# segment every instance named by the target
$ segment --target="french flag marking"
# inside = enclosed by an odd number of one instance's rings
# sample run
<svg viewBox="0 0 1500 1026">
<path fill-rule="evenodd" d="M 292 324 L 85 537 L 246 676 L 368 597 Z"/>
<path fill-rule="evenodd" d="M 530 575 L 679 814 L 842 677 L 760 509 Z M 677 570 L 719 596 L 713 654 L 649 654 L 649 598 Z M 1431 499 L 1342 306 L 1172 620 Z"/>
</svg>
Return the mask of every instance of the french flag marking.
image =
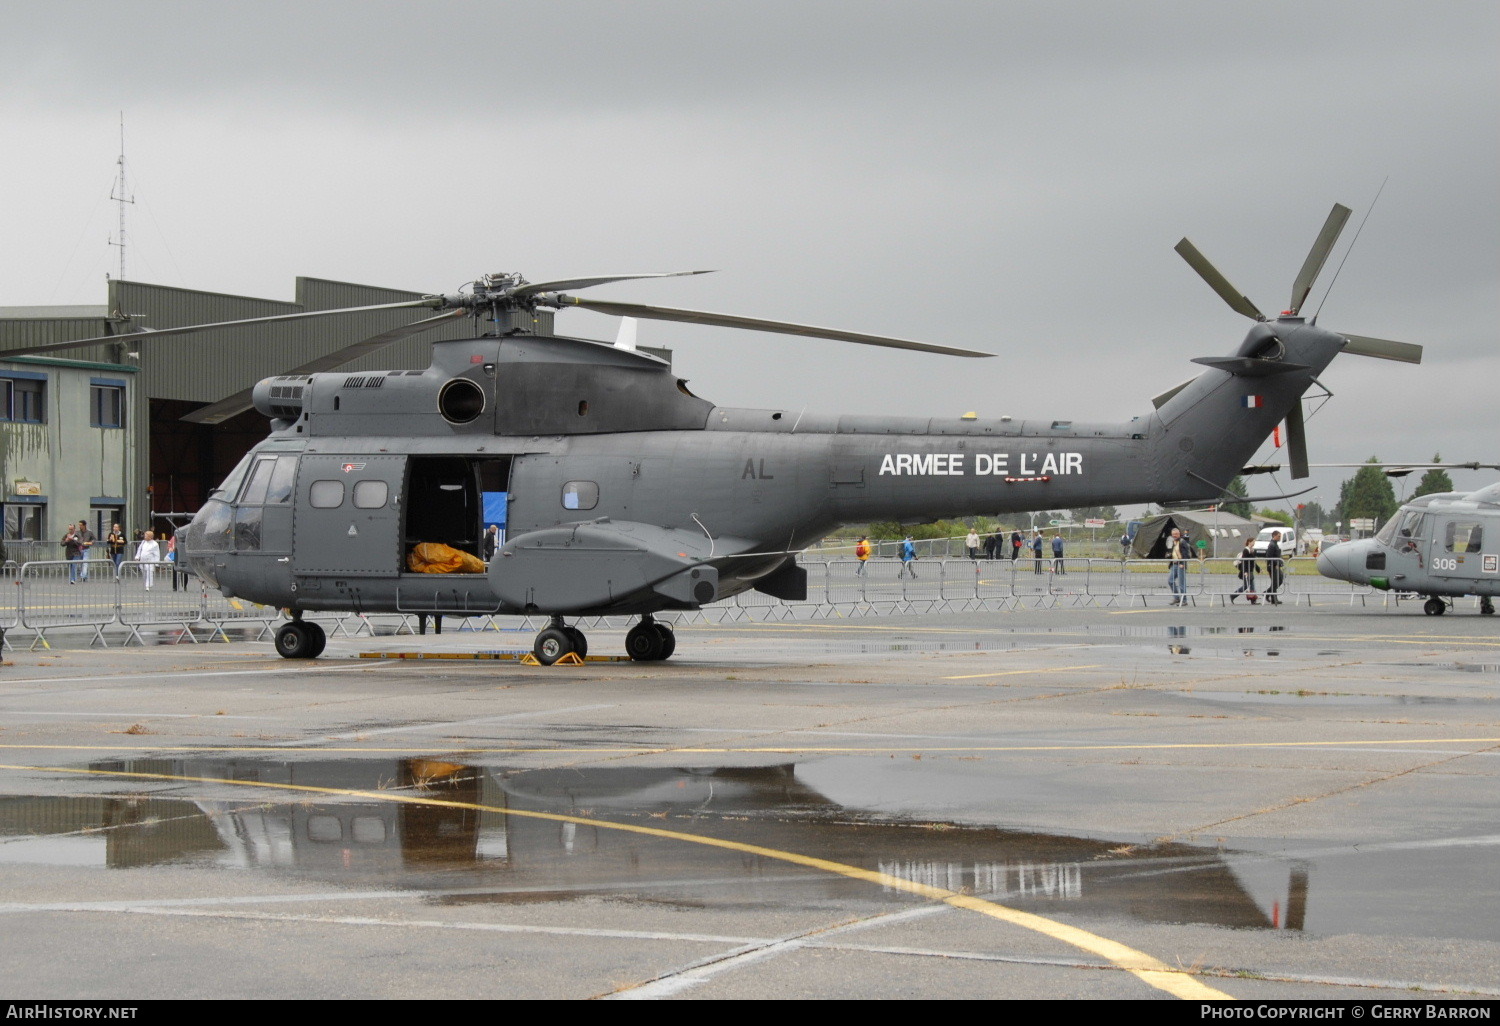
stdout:
<svg viewBox="0 0 1500 1026">
<path fill-rule="evenodd" d="M 1259 395 L 1246 395 L 1241 399 L 1242 406 L 1246 408 L 1259 408 L 1264 406 L 1264 397 Z"/>
</svg>

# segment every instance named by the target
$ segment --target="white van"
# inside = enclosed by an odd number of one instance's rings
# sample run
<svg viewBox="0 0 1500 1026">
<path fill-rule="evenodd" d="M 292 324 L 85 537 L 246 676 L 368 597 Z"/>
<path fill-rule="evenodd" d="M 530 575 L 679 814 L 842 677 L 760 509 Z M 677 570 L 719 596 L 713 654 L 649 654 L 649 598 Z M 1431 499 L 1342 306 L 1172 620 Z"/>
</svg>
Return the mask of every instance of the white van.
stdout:
<svg viewBox="0 0 1500 1026">
<path fill-rule="evenodd" d="M 1283 558 L 1290 558 L 1296 554 L 1294 528 L 1282 526 L 1272 526 L 1261 529 L 1254 542 L 1254 551 L 1257 556 L 1264 556 L 1274 532 L 1280 532 L 1280 537 L 1278 544 Z"/>
</svg>

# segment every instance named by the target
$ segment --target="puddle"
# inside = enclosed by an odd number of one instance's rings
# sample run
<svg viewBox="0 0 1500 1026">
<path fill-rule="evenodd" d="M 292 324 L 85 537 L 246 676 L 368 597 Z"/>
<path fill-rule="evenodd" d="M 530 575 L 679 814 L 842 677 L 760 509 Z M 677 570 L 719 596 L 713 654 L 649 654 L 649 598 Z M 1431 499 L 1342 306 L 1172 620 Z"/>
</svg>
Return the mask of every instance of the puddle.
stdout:
<svg viewBox="0 0 1500 1026">
<path fill-rule="evenodd" d="M 1488 674 L 1500 674 L 1500 664 L 1493 663 L 1483 664 L 1455 663 L 1454 668 L 1460 671 L 1466 672 Z"/>
<path fill-rule="evenodd" d="M 1241 704 L 1328 705 L 1335 706 L 1400 706 L 1459 705 L 1459 699 L 1447 697 L 1326 693 L 1307 690 L 1279 690 L 1220 692 L 1195 691 L 1183 693 L 1185 697 L 1208 701 Z"/>
<path fill-rule="evenodd" d="M 859 757 L 759 767 L 516 770 L 415 759 L 294 762 L 142 760 L 94 763 L 94 769 L 410 794 L 483 808 L 461 808 L 395 803 L 356 796 L 322 798 L 198 781 L 162 794 L 163 782 L 97 777 L 110 797 L 0 797 L 0 862 L 106 869 L 187 866 L 329 881 L 339 886 L 430 890 L 433 902 L 527 903 L 595 898 L 699 907 L 832 897 L 910 903 L 909 895 L 759 856 L 525 814 L 561 814 L 686 832 L 825 858 L 1047 914 L 1064 910 L 1151 922 L 1208 924 L 1238 928 L 1304 930 L 1321 881 L 1309 862 L 1214 850 L 1186 844 L 1148 845 L 894 816 L 878 807 L 943 807 L 939 792 L 955 787 L 961 770 Z M 838 804 L 827 793 L 839 790 L 866 806 Z M 1500 934 L 1486 917 L 1482 935 Z"/>
</svg>

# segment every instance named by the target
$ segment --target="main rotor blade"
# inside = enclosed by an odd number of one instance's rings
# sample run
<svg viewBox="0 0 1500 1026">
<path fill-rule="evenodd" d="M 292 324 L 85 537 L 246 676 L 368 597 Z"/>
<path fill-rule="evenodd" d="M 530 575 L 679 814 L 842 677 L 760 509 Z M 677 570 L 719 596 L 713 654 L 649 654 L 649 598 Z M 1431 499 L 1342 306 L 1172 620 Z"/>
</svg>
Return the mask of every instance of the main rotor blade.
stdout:
<svg viewBox="0 0 1500 1026">
<path fill-rule="evenodd" d="M 539 304 L 559 307 L 579 307 L 611 315 L 712 325 L 850 342 L 946 355 L 969 357 L 991 357 L 995 354 L 901 339 L 813 326 L 732 315 L 620 302 L 593 300 L 560 294 L 538 297 Z"/>
<path fill-rule="evenodd" d="M 581 289 L 614 282 L 627 280 L 697 275 L 716 272 L 710 269 L 678 272 L 634 273 L 594 276 L 525 284 L 505 291 L 508 296 L 526 296 L 570 289 Z"/>
<path fill-rule="evenodd" d="M 1286 419 L 1287 433 L 1287 450 L 1292 479 L 1301 479 L 1309 476 L 1304 415 L 1300 398 L 1289 411 Z"/>
<path fill-rule="evenodd" d="M 1237 290 L 1185 236 L 1174 249 L 1232 309 L 1246 317 L 1259 321 L 1266 319 L 1250 299 Z"/>
<path fill-rule="evenodd" d="M 1298 314 L 1352 211 L 1341 204 L 1335 204 L 1311 249 L 1294 283 L 1289 310 L 1293 316 Z"/>
<path fill-rule="evenodd" d="M 1345 352 L 1352 354 L 1415 364 L 1421 363 L 1423 347 L 1419 345 L 1343 333 L 1339 333 L 1346 339 Z"/>
<path fill-rule="evenodd" d="M 186 335 L 215 329 L 287 322 L 334 315 L 423 307 L 439 310 L 460 300 L 467 301 L 469 297 L 428 296 L 417 300 L 357 307 L 320 310 L 187 326 L 144 330 L 79 340 L 72 340 L 6 350 L 4 356 L 33 355 L 86 347 L 107 343 Z"/>
<path fill-rule="evenodd" d="M 356 359 L 465 315 L 467 310 L 460 308 L 407 324 L 342 348 L 284 372 L 284 376 L 301 376 L 335 369 Z M 221 423 L 253 408 L 253 385 L 216 402 L 186 415 L 181 419 L 188 422 L 213 425 Z"/>
</svg>

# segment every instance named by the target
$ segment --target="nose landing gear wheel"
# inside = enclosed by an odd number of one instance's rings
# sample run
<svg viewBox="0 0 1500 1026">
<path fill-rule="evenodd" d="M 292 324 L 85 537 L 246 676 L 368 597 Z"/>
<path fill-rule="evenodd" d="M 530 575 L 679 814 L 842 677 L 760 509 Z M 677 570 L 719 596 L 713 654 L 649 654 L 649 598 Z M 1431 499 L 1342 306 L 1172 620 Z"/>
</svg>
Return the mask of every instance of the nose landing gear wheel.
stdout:
<svg viewBox="0 0 1500 1026">
<path fill-rule="evenodd" d="M 1424 605 L 1424 612 L 1428 615 L 1442 615 L 1446 609 L 1446 604 L 1441 599 L 1434 597 L 1430 597 Z"/>
<path fill-rule="evenodd" d="M 320 626 L 311 622 L 300 620 L 294 620 L 282 626 L 277 632 L 275 638 L 275 648 L 282 657 L 292 659 L 309 659 L 317 657 L 326 648 L 326 634 Z"/>
</svg>

